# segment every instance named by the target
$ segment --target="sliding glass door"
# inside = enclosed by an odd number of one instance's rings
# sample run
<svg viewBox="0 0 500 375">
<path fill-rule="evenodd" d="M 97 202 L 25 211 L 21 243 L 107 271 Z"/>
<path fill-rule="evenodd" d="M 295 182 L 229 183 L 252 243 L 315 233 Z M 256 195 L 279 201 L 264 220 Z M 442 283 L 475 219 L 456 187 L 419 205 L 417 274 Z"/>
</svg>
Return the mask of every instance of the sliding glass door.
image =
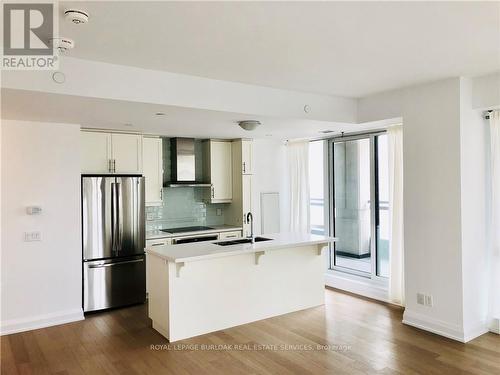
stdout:
<svg viewBox="0 0 500 375">
<path fill-rule="evenodd" d="M 336 138 L 330 141 L 329 173 L 330 177 L 329 191 L 330 213 L 330 231 L 338 240 L 333 247 L 331 253 L 331 268 L 367 277 L 388 277 L 389 236 L 388 197 L 388 175 L 387 142 L 385 133 Z"/>
</svg>

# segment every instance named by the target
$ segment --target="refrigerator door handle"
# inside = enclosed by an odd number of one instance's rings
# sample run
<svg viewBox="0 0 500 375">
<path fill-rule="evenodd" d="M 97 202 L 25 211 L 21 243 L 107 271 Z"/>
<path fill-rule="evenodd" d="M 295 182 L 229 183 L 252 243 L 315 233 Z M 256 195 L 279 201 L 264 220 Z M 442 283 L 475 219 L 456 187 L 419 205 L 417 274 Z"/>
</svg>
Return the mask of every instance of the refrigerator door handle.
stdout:
<svg viewBox="0 0 500 375">
<path fill-rule="evenodd" d="M 117 239 L 118 241 L 117 234 L 117 224 L 118 216 L 117 193 L 117 188 L 116 190 L 117 184 L 115 183 L 111 183 L 111 236 L 112 248 L 112 252 L 116 252 L 118 251 L 117 246 Z"/>
<path fill-rule="evenodd" d="M 93 265 L 89 265 L 88 268 L 90 269 L 106 267 L 110 267 L 124 264 L 133 263 L 137 263 L 142 262 L 145 260 L 143 259 L 138 259 L 134 260 L 124 261 L 120 262 L 108 263 Z"/>
<path fill-rule="evenodd" d="M 116 207 L 117 215 L 117 252 L 120 252 L 122 249 L 123 225 L 123 220 L 122 203 L 123 205 L 122 198 L 122 184 L 120 183 L 116 183 L 117 199 L 116 198 L 117 208 Z"/>
</svg>

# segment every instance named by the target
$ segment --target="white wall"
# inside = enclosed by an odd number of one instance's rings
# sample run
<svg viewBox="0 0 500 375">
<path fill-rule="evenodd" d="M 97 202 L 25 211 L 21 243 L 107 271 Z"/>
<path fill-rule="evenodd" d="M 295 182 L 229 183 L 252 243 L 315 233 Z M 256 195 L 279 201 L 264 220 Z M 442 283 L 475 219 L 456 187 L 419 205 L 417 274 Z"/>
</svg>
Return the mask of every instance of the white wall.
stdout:
<svg viewBox="0 0 500 375">
<path fill-rule="evenodd" d="M 1 161 L 2 165 L 1 208 L 1 306 L 1 332 L 4 334 L 82 319 L 81 243 L 79 125 L 10 121 L 3 121 L 1 128 Z M 41 231 L 41 242 L 23 242 L 23 233 L 27 231 Z M 28 216 L 25 211 L 27 205 L 42 205 L 43 213 L 38 216 Z"/>
<path fill-rule="evenodd" d="M 404 157 L 405 282 L 406 309 L 404 318 L 407 322 L 432 328 L 452 337 L 462 337 L 462 327 L 461 217 L 460 162 L 460 86 L 457 78 L 426 85 L 406 90 L 404 97 L 403 116 Z M 418 292 L 433 295 L 434 307 L 428 307 L 417 304 L 416 297 Z"/>
<path fill-rule="evenodd" d="M 500 105 L 500 72 L 496 73 L 474 78 L 472 81 L 472 102 L 471 104 L 473 109 L 490 108 L 498 108 Z"/>
<path fill-rule="evenodd" d="M 487 331 L 488 297 L 488 287 L 489 283 L 488 272 L 488 257 L 490 249 L 487 236 L 490 225 L 488 208 L 491 204 L 489 192 L 489 148 L 489 139 L 488 124 L 483 115 L 482 111 L 473 109 L 473 80 L 462 78 L 460 83 L 461 87 L 461 124 L 460 128 L 461 148 L 461 163 L 462 257 L 463 289 L 463 319 L 465 339 L 473 338 Z"/>
<path fill-rule="evenodd" d="M 487 284 L 484 275 L 487 271 L 485 266 L 487 250 L 486 235 L 486 171 L 484 124 L 480 120 L 481 111 L 473 110 L 472 104 L 477 93 L 472 90 L 473 82 L 462 78 L 453 78 L 376 95 L 359 100 L 359 117 L 361 121 L 377 120 L 401 117 L 403 122 L 404 142 L 405 293 L 407 302 L 403 322 L 465 342 L 484 331 L 485 291 Z M 433 307 L 422 306 L 416 303 L 417 292 L 433 295 Z"/>
<path fill-rule="evenodd" d="M 254 168 L 252 180 L 252 207 L 255 221 L 254 226 L 255 233 L 261 234 L 260 195 L 264 192 L 279 192 L 280 196 L 280 227 L 281 231 L 286 231 L 288 221 L 286 219 L 288 203 L 285 194 L 285 165 L 286 161 L 285 148 L 283 142 L 274 140 L 260 139 L 255 139 L 253 147 L 254 159 Z"/>
</svg>

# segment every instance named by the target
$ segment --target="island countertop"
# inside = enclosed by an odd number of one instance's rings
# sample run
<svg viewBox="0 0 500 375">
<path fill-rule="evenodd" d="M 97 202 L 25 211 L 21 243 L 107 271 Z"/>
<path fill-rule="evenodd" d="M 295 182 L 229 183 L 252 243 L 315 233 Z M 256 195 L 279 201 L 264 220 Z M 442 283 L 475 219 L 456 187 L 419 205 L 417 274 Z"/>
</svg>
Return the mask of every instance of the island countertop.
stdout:
<svg viewBox="0 0 500 375">
<path fill-rule="evenodd" d="M 158 246 L 146 248 L 146 253 L 160 257 L 170 262 L 179 263 L 189 262 L 215 258 L 275 250 L 286 248 L 325 244 L 336 241 L 336 238 L 332 237 L 303 233 L 276 233 L 258 236 L 271 239 L 272 240 L 253 243 L 247 243 L 224 246 L 217 245 L 216 242 L 224 242 L 224 240 L 209 242 L 192 243 L 173 245 Z"/>
</svg>

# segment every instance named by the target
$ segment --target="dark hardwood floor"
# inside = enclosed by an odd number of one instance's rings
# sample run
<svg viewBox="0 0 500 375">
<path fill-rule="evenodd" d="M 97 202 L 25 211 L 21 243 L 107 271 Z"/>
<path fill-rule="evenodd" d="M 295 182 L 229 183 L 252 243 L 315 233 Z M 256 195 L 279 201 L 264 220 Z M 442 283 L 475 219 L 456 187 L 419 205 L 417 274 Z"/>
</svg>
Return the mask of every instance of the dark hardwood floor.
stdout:
<svg viewBox="0 0 500 375">
<path fill-rule="evenodd" d="M 403 325 L 401 309 L 334 290 L 326 290 L 326 306 L 306 310 L 245 325 L 171 344 L 151 328 L 146 305 L 127 308 L 90 315 L 83 321 L 1 337 L 1 374 L 55 373 L 60 374 L 287 374 L 500 374 L 500 336 L 488 333 L 466 345 Z"/>
</svg>

